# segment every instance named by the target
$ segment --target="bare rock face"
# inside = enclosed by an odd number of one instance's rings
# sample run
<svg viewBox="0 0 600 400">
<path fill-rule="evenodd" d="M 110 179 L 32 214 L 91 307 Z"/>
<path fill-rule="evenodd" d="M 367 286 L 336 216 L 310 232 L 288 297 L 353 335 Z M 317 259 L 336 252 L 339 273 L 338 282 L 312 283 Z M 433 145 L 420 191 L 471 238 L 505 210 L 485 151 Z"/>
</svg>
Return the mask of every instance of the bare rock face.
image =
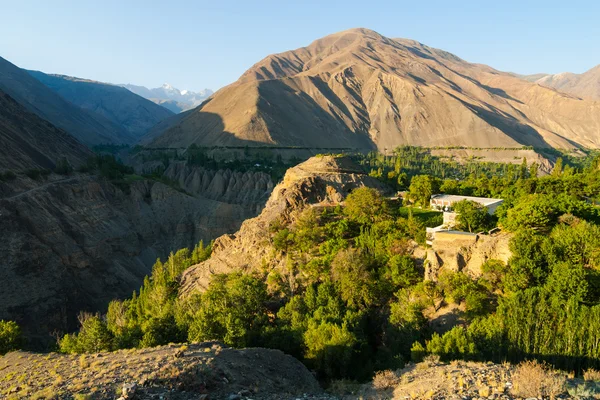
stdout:
<svg viewBox="0 0 600 400">
<path fill-rule="evenodd" d="M 310 205 L 341 202 L 354 188 L 368 186 L 386 192 L 390 189 L 379 181 L 367 175 L 347 157 L 322 156 L 324 157 L 314 157 L 299 165 L 288 170 L 282 182 L 276 186 L 260 215 L 243 223 L 239 231 L 232 235 L 223 235 L 216 240 L 211 258 L 204 262 L 188 269 L 183 275 L 181 292 L 183 296 L 197 290 L 203 290 L 207 288 L 213 274 L 255 270 L 271 263 L 268 267 L 275 268 L 277 263 L 281 261 L 271 257 L 273 252 L 269 230 L 272 223 L 278 219 L 292 221 L 295 213 Z"/>
<path fill-rule="evenodd" d="M 262 207 L 273 190 L 274 185 L 270 176 L 261 172 L 245 172 L 226 170 L 209 170 L 199 167 L 190 167 L 184 161 L 171 164 L 164 174 L 168 178 L 177 182 L 190 193 L 214 200 L 244 205 L 258 205 Z"/>
<path fill-rule="evenodd" d="M 499 260 L 507 263 L 511 256 L 509 244 L 512 235 L 508 233 L 497 233 L 492 235 L 478 235 L 468 236 L 462 240 L 455 238 L 451 238 L 451 240 L 435 240 L 431 249 L 427 250 L 426 266 L 425 273 L 425 279 L 435 281 L 443 270 L 456 272 L 461 271 L 466 273 L 475 279 L 482 275 L 481 266 L 487 261 L 493 259 Z"/>
<path fill-rule="evenodd" d="M 251 188 L 252 175 L 246 175 L 248 181 L 245 185 L 231 179 L 223 179 L 224 190 L 220 192 L 220 198 L 231 201 L 220 201 L 179 191 L 164 184 L 148 180 L 136 181 L 125 191 L 102 179 L 87 175 L 78 175 L 70 178 L 54 180 L 52 176 L 47 183 L 14 182 L 15 190 L 0 190 L 0 229 L 3 239 L 0 246 L 0 319 L 12 319 L 22 325 L 27 336 L 36 339 L 51 339 L 48 334 L 56 330 L 63 332 L 76 327 L 76 317 L 79 311 L 103 311 L 111 299 L 130 296 L 133 290 L 137 290 L 157 258 L 166 258 L 171 251 L 193 246 L 203 239 L 206 243 L 222 234 L 235 231 L 245 219 L 255 216 L 265 202 L 264 191 L 268 189 L 268 183 L 262 175 L 257 178 L 264 184 L 257 195 Z M 244 198 L 229 191 L 247 188 Z"/>
</svg>

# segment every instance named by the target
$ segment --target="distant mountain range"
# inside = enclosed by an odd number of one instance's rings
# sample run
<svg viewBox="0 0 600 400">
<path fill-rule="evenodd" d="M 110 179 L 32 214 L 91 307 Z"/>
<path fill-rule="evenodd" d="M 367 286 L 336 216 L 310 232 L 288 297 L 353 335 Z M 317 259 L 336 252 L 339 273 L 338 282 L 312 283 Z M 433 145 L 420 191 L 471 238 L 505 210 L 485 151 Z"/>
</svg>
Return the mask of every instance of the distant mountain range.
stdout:
<svg viewBox="0 0 600 400">
<path fill-rule="evenodd" d="M 30 112 L 47 121 L 70 134 L 81 142 L 89 146 L 105 143 L 133 143 L 137 141 L 136 137 L 121 126 L 102 115 L 79 107 L 67 100 L 22 69 L 0 57 L 0 89 Z"/>
<path fill-rule="evenodd" d="M 149 129 L 174 113 L 126 89 L 116 85 L 63 75 L 47 74 L 37 71 L 27 71 L 34 77 L 65 99 L 77 106 L 100 115 L 123 128 L 136 138 L 140 137 Z"/>
<path fill-rule="evenodd" d="M 121 84 L 120 86 L 125 88 L 136 94 L 154 102 L 176 113 L 188 110 L 198 106 L 214 92 L 210 89 L 206 89 L 199 92 L 194 92 L 186 90 L 180 90 L 166 83 L 158 88 L 149 89 L 143 86 L 139 86 L 130 84 Z"/>
<path fill-rule="evenodd" d="M 562 92 L 574 95 L 586 99 L 600 100 L 600 65 L 599 65 L 581 74 L 566 72 L 555 74 L 538 74 L 523 76 L 523 78 L 541 85 L 557 89 Z"/>
<path fill-rule="evenodd" d="M 258 146 L 343 147 L 386 150 L 402 145 L 439 146 L 510 147 L 524 146 L 570 148 L 582 146 L 600 148 L 600 102 L 574 97 L 481 64 L 473 64 L 445 51 L 429 47 L 414 40 L 389 38 L 367 29 L 351 29 L 316 40 L 307 47 L 268 56 L 250 68 L 236 82 L 221 89 L 200 107 L 164 120 L 148 132 L 142 142 L 155 147 L 186 147 L 192 144 L 203 146 Z"/>
</svg>

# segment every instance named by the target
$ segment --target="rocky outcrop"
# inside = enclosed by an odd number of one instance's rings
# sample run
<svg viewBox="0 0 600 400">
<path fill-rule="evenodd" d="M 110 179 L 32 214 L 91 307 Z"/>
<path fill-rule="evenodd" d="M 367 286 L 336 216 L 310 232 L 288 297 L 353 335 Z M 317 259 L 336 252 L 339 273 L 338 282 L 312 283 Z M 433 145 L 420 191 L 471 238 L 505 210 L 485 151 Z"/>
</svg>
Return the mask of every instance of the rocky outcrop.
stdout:
<svg viewBox="0 0 600 400">
<path fill-rule="evenodd" d="M 481 276 L 481 267 L 487 260 L 496 259 L 507 263 L 511 256 L 509 242 L 512 236 L 510 233 L 499 232 L 491 235 L 463 235 L 461 238 L 455 235 L 446 239 L 436 234 L 436 237 L 431 248 L 427 250 L 427 256 L 425 264 L 425 279 L 430 280 L 436 280 L 442 270 L 457 272 L 462 271 L 474 278 Z"/>
<path fill-rule="evenodd" d="M 324 157 L 314 157 L 299 165 L 288 170 L 282 182 L 276 186 L 260 215 L 243 223 L 239 231 L 232 235 L 221 236 L 215 242 L 211 258 L 204 262 L 188 269 L 183 275 L 181 292 L 184 296 L 196 290 L 206 289 L 213 274 L 255 270 L 262 267 L 275 268 L 283 261 L 271 256 L 273 252 L 269 229 L 272 223 L 278 219 L 289 222 L 293 220 L 294 213 L 308 206 L 323 203 L 340 203 L 353 189 L 364 186 L 373 187 L 385 192 L 390 190 L 379 181 L 367 175 L 347 157 L 322 156 Z"/>
<path fill-rule="evenodd" d="M 76 327 L 76 315 L 83 310 L 104 310 L 111 299 L 130 296 L 132 291 L 138 289 L 157 258 L 164 258 L 172 251 L 193 246 L 201 240 L 207 242 L 223 234 L 236 231 L 244 220 L 255 216 L 264 203 L 260 195 L 251 193 L 250 184 L 232 183 L 226 186 L 234 190 L 240 186 L 248 189 L 246 195 L 237 197 L 226 190 L 220 192 L 220 201 L 188 193 L 154 181 L 147 180 L 135 181 L 127 187 L 118 187 L 100 178 L 87 175 L 78 175 L 67 178 L 51 177 L 44 183 L 16 181 L 12 190 L 3 184 L 1 193 L 5 195 L 0 201 L 0 230 L 3 236 L 0 245 L 0 319 L 11 319 L 20 323 L 29 337 L 49 338 L 48 333 L 57 330 L 63 331 Z M 262 196 L 269 186 L 266 181 L 259 192 Z M 194 171 L 190 170 L 190 176 L 196 176 Z M 227 176 L 227 172 L 214 174 Z"/>
</svg>

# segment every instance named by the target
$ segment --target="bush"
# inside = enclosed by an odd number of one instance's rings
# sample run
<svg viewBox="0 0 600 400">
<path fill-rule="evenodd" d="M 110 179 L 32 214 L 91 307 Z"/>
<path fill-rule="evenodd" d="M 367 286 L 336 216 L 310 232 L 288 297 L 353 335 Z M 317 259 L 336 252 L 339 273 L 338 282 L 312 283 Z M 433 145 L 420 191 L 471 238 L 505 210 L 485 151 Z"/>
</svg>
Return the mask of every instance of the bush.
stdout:
<svg viewBox="0 0 600 400">
<path fill-rule="evenodd" d="M 376 390 L 384 390 L 393 388 L 397 386 L 400 382 L 400 378 L 394 371 L 390 370 L 383 370 L 385 371 L 380 371 L 376 373 L 373 379 L 373 388 Z"/>
<path fill-rule="evenodd" d="M 425 348 L 421 343 L 417 341 L 418 342 L 414 342 L 411 348 L 411 361 L 417 363 L 422 362 L 424 358 L 427 354 L 427 352 Z"/>
<path fill-rule="evenodd" d="M 11 181 L 15 179 L 16 179 L 16 175 L 14 172 L 10 171 L 6 171 L 2 173 L 0 173 L 0 181 Z"/>
<path fill-rule="evenodd" d="M 522 397 L 534 397 L 553 398 L 565 392 L 566 384 L 566 378 L 559 373 L 551 371 L 549 367 L 534 360 L 535 361 L 525 361 L 519 364 L 512 375 L 513 388 L 512 393 L 517 396 Z"/>
<path fill-rule="evenodd" d="M 57 162 L 55 167 L 54 172 L 61 175 L 68 175 L 72 173 L 73 172 L 73 168 L 71 164 L 69 162 L 66 157 L 61 157 Z"/>
<path fill-rule="evenodd" d="M 431 340 L 427 342 L 427 351 L 432 354 L 439 356 L 442 360 L 465 359 L 472 359 L 477 355 L 477 351 L 475 345 L 464 328 L 457 326 L 447 332 L 442 336 L 436 333 L 433 334 Z"/>
<path fill-rule="evenodd" d="M 114 337 L 108 329 L 104 320 L 98 315 L 88 315 L 82 314 L 80 317 L 81 328 L 77 334 L 66 334 L 59 342 L 59 348 L 61 352 L 68 353 L 95 353 L 105 351 L 111 351 L 114 347 Z"/>
<path fill-rule="evenodd" d="M 25 171 L 25 175 L 34 180 L 39 180 L 40 178 L 48 176 L 50 174 L 50 170 L 34 169 L 30 169 Z"/>
<path fill-rule="evenodd" d="M 8 321 L 0 320 L 0 356 L 10 351 L 13 351 L 19 349 L 22 343 L 22 335 L 20 327 L 13 321 Z"/>
</svg>

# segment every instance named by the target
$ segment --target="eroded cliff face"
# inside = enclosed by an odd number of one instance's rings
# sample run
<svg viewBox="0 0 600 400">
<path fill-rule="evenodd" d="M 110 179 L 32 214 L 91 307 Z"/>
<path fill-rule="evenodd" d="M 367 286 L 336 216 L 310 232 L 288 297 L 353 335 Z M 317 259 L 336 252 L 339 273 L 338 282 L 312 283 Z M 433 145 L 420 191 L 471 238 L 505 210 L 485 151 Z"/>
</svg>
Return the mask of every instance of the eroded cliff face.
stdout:
<svg viewBox="0 0 600 400">
<path fill-rule="evenodd" d="M 264 204 L 271 181 L 263 174 L 238 176 L 229 172 L 212 172 L 213 191 L 194 184 L 212 173 L 196 171 L 192 168 L 181 168 L 176 174 L 184 183 L 185 193 L 158 182 L 147 180 L 135 181 L 125 192 L 98 176 L 80 175 L 60 180 L 54 176 L 42 184 L 14 182 L 15 188 L 4 188 L 0 202 L 0 227 L 2 239 L 0 245 L 0 319 L 11 319 L 20 323 L 29 337 L 39 340 L 50 339 L 48 333 L 76 328 L 76 315 L 81 311 L 104 311 L 110 300 L 130 296 L 132 291 L 138 289 L 157 258 L 164 258 L 172 251 L 193 246 L 202 239 L 206 243 L 222 234 L 235 232 L 243 221 L 256 215 Z M 245 190 L 245 194 L 233 193 L 238 190 Z"/>
<path fill-rule="evenodd" d="M 385 193 L 389 192 L 389 188 L 379 181 L 367 175 L 347 157 L 338 158 L 330 156 L 312 158 L 287 171 L 283 181 L 275 187 L 260 215 L 244 222 L 239 231 L 232 235 L 223 235 L 216 240 L 211 258 L 204 262 L 194 266 L 185 271 L 182 280 L 181 295 L 185 296 L 195 291 L 205 290 L 214 274 L 237 271 L 246 272 L 263 268 L 273 269 L 285 264 L 285 260 L 273 256 L 274 252 L 269 231 L 271 224 L 278 219 L 292 223 L 297 212 L 311 205 L 339 203 L 355 188 L 366 186 L 376 188 Z"/>
<path fill-rule="evenodd" d="M 179 183 L 181 187 L 191 194 L 222 202 L 233 203 L 248 206 L 256 205 L 261 208 L 256 210 L 257 215 L 273 190 L 274 186 L 270 176 L 261 172 L 245 172 L 226 170 L 209 170 L 199 167 L 190 167 L 184 162 L 174 162 L 168 167 L 164 174 L 168 178 Z"/>
<path fill-rule="evenodd" d="M 463 272 L 474 278 L 480 277 L 482 273 L 481 266 L 487 261 L 493 259 L 499 260 L 507 263 L 511 256 L 509 244 L 512 234 L 504 232 L 500 232 L 490 235 L 478 235 L 459 237 L 450 235 L 447 239 L 441 238 L 437 235 L 431 248 L 427 249 L 425 268 L 425 279 L 436 281 L 440 273 L 444 271 Z"/>
</svg>

